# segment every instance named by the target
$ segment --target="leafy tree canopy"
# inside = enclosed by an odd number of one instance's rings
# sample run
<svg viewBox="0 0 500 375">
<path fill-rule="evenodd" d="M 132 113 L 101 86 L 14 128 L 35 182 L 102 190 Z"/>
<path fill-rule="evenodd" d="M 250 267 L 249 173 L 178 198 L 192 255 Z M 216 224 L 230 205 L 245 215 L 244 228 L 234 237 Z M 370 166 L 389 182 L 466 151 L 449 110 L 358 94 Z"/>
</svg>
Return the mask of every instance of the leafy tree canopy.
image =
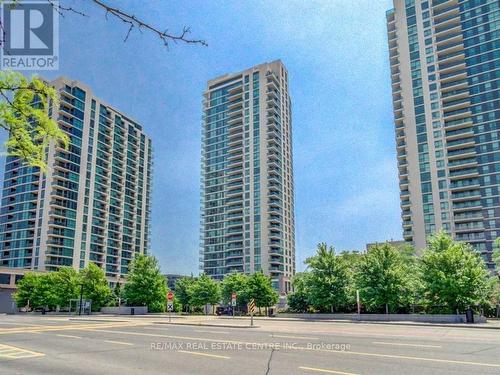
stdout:
<svg viewBox="0 0 500 375">
<path fill-rule="evenodd" d="M 236 300 L 238 305 L 245 305 L 248 301 L 248 278 L 245 274 L 239 273 L 232 273 L 224 277 L 221 287 L 222 297 L 223 302 L 230 303 L 233 291 L 237 295 Z"/>
<path fill-rule="evenodd" d="M 262 272 L 257 272 L 248 277 L 247 286 L 247 296 L 248 300 L 253 299 L 255 300 L 255 305 L 258 307 L 269 307 L 274 305 L 278 302 L 279 298 L 278 294 L 272 287 L 271 279 L 263 274 Z"/>
<path fill-rule="evenodd" d="M 142 254 L 136 254 L 131 264 L 124 290 L 124 295 L 129 306 L 146 305 L 149 312 L 165 312 L 167 287 L 165 277 L 161 274 L 157 259 L 155 257 Z"/>
<path fill-rule="evenodd" d="M 422 292 L 428 305 L 433 306 L 441 306 L 452 314 L 456 309 L 463 310 L 484 300 L 484 295 L 488 288 L 489 274 L 480 256 L 469 244 L 453 241 L 451 237 L 442 231 L 428 238 L 428 246 L 421 259 L 421 275 L 423 286 Z"/>
<path fill-rule="evenodd" d="M 401 306 L 406 306 L 411 303 L 415 284 L 412 276 L 414 272 L 408 265 L 406 257 L 400 251 L 390 244 L 386 243 L 381 245 L 376 245 L 369 250 L 360 263 L 356 280 L 356 284 L 360 291 L 361 300 L 370 310 L 375 311 L 382 306 L 385 306 L 387 312 L 393 311 Z"/>
<path fill-rule="evenodd" d="M 191 296 L 189 292 L 189 287 L 197 280 L 192 276 L 190 277 L 183 277 L 178 280 L 175 284 L 175 297 L 183 309 L 188 307 L 190 303 Z"/>
<path fill-rule="evenodd" d="M 92 310 L 99 311 L 101 307 L 106 305 L 112 294 L 112 292 L 109 286 L 103 269 L 97 265 L 91 262 L 86 268 L 80 271 L 80 281 L 83 285 L 83 298 L 92 300 Z"/>
<path fill-rule="evenodd" d="M 324 242 L 318 245 L 317 254 L 305 260 L 305 263 L 308 265 L 309 271 L 308 283 L 309 287 L 309 300 L 312 306 L 317 309 L 323 311 L 338 311 L 347 308 L 347 306 L 353 303 L 353 278 L 352 271 L 345 257 L 336 255 L 333 247 L 328 247 Z"/>
<path fill-rule="evenodd" d="M 48 145 L 52 142 L 67 147 L 69 142 L 68 136 L 61 130 L 56 122 L 49 117 L 48 112 L 49 105 L 56 108 L 59 106 L 58 96 L 54 88 L 47 86 L 40 78 L 34 77 L 29 79 L 20 73 L 9 71 L 0 71 L 0 94 L 1 98 L 0 105 L 0 126 L 10 134 L 6 144 L 7 154 L 18 157 L 30 166 L 38 167 L 45 171 L 46 166 L 45 151 Z"/>
<path fill-rule="evenodd" d="M 196 307 L 200 307 L 209 304 L 215 305 L 220 301 L 221 295 L 220 286 L 218 282 L 212 279 L 208 276 L 206 274 L 202 274 L 197 280 L 188 287 L 188 292 L 190 296 L 190 305 Z"/>
</svg>

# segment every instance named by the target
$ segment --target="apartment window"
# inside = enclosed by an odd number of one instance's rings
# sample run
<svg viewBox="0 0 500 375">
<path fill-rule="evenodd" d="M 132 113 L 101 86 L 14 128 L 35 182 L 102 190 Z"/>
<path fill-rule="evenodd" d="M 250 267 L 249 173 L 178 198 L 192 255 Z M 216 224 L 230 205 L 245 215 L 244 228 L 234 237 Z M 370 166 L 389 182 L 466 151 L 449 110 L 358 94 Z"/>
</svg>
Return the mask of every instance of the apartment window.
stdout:
<svg viewBox="0 0 500 375">
<path fill-rule="evenodd" d="M 428 183 L 422 183 L 421 185 L 421 189 L 423 193 L 428 193 L 432 192 L 432 187 L 430 182 L 426 182 Z"/>
</svg>

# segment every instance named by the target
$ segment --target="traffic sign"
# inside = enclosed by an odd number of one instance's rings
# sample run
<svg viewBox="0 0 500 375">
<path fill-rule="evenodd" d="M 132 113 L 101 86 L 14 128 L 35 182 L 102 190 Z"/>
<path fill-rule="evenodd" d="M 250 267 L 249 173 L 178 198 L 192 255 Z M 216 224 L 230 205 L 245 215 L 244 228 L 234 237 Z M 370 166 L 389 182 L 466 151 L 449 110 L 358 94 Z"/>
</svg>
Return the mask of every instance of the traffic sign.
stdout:
<svg viewBox="0 0 500 375">
<path fill-rule="evenodd" d="M 167 294 L 167 299 L 168 301 L 172 301 L 174 298 L 174 293 L 171 291 L 170 290 Z"/>
<path fill-rule="evenodd" d="M 173 301 L 168 301 L 167 304 L 167 311 L 169 312 L 173 312 L 174 310 L 174 305 Z"/>
<path fill-rule="evenodd" d="M 236 293 L 233 292 L 231 298 L 231 304 L 233 307 L 236 306 L 236 300 L 237 296 Z"/>
<path fill-rule="evenodd" d="M 253 326 L 253 317 L 255 310 L 255 300 L 253 299 L 251 299 L 247 306 L 251 316 L 251 326 Z"/>
<path fill-rule="evenodd" d="M 252 298 L 248 304 L 248 310 L 250 313 L 254 313 L 255 311 L 255 303 L 254 299 L 253 300 Z"/>
</svg>

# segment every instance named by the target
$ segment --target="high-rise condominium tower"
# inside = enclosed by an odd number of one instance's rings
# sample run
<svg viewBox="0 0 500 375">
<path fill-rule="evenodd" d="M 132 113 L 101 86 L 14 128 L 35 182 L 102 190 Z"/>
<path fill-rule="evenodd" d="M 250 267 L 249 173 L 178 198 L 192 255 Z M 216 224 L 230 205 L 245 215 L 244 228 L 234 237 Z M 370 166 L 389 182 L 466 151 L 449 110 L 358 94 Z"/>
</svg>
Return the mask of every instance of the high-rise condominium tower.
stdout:
<svg viewBox="0 0 500 375">
<path fill-rule="evenodd" d="M 292 150 L 291 103 L 288 92 L 288 72 L 280 60 L 269 63 L 265 63 L 235 74 L 230 74 L 208 81 L 203 103 L 202 160 L 202 172 L 201 269 L 210 276 L 219 279 L 232 272 L 252 273 L 262 271 L 271 277 L 274 288 L 283 292 L 291 290 L 290 279 L 295 269 L 294 208 Z"/>
<path fill-rule="evenodd" d="M 7 157 L 0 217 L 0 265 L 50 271 L 62 266 L 72 266 L 78 270 L 93 262 L 104 268 L 110 282 L 127 273 L 127 267 L 135 252 L 143 253 L 148 250 L 149 234 L 150 190 L 152 155 L 151 140 L 144 134 L 140 125 L 94 96 L 90 88 L 79 82 L 60 78 L 48 83 L 57 90 L 60 100 L 59 108 L 49 108 L 49 114 L 71 138 L 69 148 L 65 149 L 51 145 L 48 150 L 48 168 L 45 174 L 36 168 L 26 166 L 16 157 Z"/>
<path fill-rule="evenodd" d="M 387 22 L 397 147 L 404 238 L 420 248 L 426 246 L 426 236 L 441 228 L 452 234 L 455 239 L 471 243 L 492 268 L 491 255 L 493 242 L 500 233 L 500 116 L 499 93 L 500 61 L 500 9 L 498 0 L 394 0 L 395 8 L 387 12 Z"/>
</svg>

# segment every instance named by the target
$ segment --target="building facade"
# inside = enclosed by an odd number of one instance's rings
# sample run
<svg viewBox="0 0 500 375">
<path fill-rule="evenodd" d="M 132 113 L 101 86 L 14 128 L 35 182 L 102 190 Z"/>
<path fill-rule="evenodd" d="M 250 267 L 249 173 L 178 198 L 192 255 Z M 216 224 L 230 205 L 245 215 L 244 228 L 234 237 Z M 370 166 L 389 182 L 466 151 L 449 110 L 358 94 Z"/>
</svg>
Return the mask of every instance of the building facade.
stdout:
<svg viewBox="0 0 500 375">
<path fill-rule="evenodd" d="M 390 245 L 398 249 L 403 248 L 403 247 L 408 245 L 409 244 L 405 241 L 401 240 L 394 240 L 393 239 L 383 242 L 379 242 L 367 243 L 365 247 L 366 251 L 370 251 L 374 247 L 386 244 Z"/>
<path fill-rule="evenodd" d="M 208 81 L 203 102 L 201 216 L 201 269 L 213 278 L 220 279 L 230 272 L 252 273 L 262 271 L 271 277 L 274 289 L 287 293 L 291 288 L 290 280 L 295 271 L 295 239 L 291 104 L 288 89 L 288 73 L 281 60 L 256 66 L 241 72 L 227 75 Z"/>
<path fill-rule="evenodd" d="M 426 236 L 442 228 L 458 240 L 469 242 L 483 257 L 490 268 L 494 268 L 491 258 L 493 242 L 500 233 L 500 107 L 499 102 L 500 50 L 500 13 L 499 0 L 394 0 L 394 9 L 386 12 L 395 124 L 404 239 L 419 248 L 426 247 Z"/>
<path fill-rule="evenodd" d="M 47 172 L 43 172 L 38 168 L 26 166 L 17 157 L 7 157 L 0 214 L 0 266 L 47 271 L 57 270 L 61 266 L 71 266 L 77 269 L 82 269 L 92 262 L 102 267 L 110 281 L 123 277 L 134 254 L 147 252 L 149 245 L 150 207 L 152 155 L 151 140 L 145 135 L 140 125 L 93 95 L 91 89 L 82 83 L 64 78 L 59 78 L 48 83 L 57 90 L 60 101 L 59 108 L 49 108 L 49 114 L 69 136 L 70 142 L 67 150 L 51 143 L 47 151 Z"/>
</svg>

